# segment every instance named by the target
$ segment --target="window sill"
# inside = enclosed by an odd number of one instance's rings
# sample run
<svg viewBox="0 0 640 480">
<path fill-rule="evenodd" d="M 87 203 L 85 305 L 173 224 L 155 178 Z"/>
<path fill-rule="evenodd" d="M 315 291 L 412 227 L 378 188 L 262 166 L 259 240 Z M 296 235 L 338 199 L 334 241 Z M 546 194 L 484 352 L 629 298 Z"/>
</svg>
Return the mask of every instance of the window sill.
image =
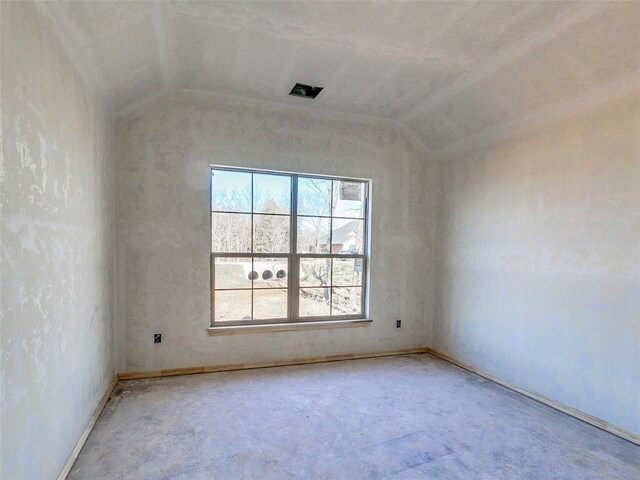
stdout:
<svg viewBox="0 0 640 480">
<path fill-rule="evenodd" d="M 307 330 L 342 328 L 368 327 L 373 321 L 369 319 L 362 319 L 358 320 L 340 320 L 320 321 L 270 324 L 255 325 L 227 326 L 212 326 L 207 329 L 208 333 L 212 336 L 241 334 L 258 333 L 284 332 Z"/>
</svg>

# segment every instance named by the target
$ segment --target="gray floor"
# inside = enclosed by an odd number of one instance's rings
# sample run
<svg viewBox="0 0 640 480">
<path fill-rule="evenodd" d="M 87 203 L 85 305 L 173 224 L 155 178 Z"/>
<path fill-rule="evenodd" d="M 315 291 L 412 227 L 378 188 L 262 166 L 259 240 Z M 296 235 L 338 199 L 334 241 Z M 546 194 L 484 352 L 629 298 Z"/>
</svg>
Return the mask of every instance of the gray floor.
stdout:
<svg viewBox="0 0 640 480">
<path fill-rule="evenodd" d="M 121 382 L 103 412 L 71 472 L 69 479 L 389 479 L 573 479 L 640 479 L 640 446 L 637 446 L 428 355 L 409 355 L 353 361 Z"/>
</svg>

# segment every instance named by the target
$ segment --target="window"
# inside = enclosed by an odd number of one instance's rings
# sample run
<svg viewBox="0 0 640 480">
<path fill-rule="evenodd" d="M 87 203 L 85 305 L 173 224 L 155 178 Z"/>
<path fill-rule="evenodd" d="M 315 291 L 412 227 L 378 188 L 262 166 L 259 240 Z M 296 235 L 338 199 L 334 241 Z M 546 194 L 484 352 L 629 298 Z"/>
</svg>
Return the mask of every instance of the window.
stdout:
<svg viewBox="0 0 640 480">
<path fill-rule="evenodd" d="M 211 167 L 211 250 L 212 325 L 238 325 L 349 319 L 364 319 L 366 302 L 368 182 L 364 180 Z"/>
</svg>

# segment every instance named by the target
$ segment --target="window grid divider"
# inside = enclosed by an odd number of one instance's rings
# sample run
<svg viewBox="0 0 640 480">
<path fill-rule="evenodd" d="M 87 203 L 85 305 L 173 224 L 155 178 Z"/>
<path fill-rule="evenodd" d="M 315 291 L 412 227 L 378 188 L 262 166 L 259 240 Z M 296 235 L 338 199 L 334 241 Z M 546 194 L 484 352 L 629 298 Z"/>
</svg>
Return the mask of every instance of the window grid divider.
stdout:
<svg viewBox="0 0 640 480">
<path fill-rule="evenodd" d="M 251 231 L 250 250 L 252 255 L 251 258 L 251 265 L 252 269 L 251 272 L 255 271 L 254 261 L 255 257 L 253 256 L 254 252 L 254 187 L 254 175 L 255 174 L 251 173 Z M 252 274 L 251 283 L 251 313 L 250 317 L 253 322 L 254 318 L 254 282 L 255 280 Z"/>
<path fill-rule="evenodd" d="M 290 269 L 289 273 L 290 295 L 288 304 L 290 309 L 289 316 L 293 322 L 299 321 L 300 314 L 299 309 L 299 273 L 300 269 L 298 256 L 293 253 L 297 251 L 297 209 L 298 187 L 298 175 L 291 175 L 291 189 L 290 211 L 291 215 L 290 224 Z"/>
<path fill-rule="evenodd" d="M 329 227 L 329 253 L 332 254 L 333 242 L 333 199 L 334 191 L 333 193 L 334 185 L 333 179 L 330 183 L 331 187 L 330 194 L 329 216 L 330 214 Z M 332 316 L 333 314 L 333 290 L 331 286 L 328 286 L 329 290 L 329 315 Z M 331 277 L 333 274 L 333 261 L 331 261 Z M 331 284 L 332 280 L 331 278 L 330 282 Z"/>
</svg>

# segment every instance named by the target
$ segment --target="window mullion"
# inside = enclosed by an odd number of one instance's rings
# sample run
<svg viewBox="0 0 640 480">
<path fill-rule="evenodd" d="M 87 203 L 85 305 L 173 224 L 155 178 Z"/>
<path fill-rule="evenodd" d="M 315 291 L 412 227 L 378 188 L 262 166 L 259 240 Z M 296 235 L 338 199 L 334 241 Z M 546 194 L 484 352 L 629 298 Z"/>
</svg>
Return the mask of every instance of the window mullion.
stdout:
<svg viewBox="0 0 640 480">
<path fill-rule="evenodd" d="M 255 270 L 253 253 L 254 255 L 254 190 L 254 175 L 255 174 L 251 173 L 251 238 L 251 243 L 250 247 L 251 251 L 251 269 L 252 273 Z M 254 317 L 254 280 L 252 276 L 251 283 L 251 321 L 255 320 Z"/>
<path fill-rule="evenodd" d="M 290 211 L 291 215 L 290 230 L 290 259 L 289 263 L 290 267 L 289 278 L 289 319 L 296 322 L 299 318 L 299 274 L 300 270 L 299 263 L 299 257 L 297 253 L 297 211 L 298 175 L 291 175 L 291 200 Z"/>
<path fill-rule="evenodd" d="M 334 190 L 333 192 L 335 182 L 331 179 L 330 186 L 331 184 L 330 195 L 330 208 L 329 213 L 330 217 L 329 244 L 329 253 L 333 255 L 333 212 Z M 329 313 L 331 317 L 333 313 L 333 258 L 330 262 L 329 290 Z"/>
</svg>

